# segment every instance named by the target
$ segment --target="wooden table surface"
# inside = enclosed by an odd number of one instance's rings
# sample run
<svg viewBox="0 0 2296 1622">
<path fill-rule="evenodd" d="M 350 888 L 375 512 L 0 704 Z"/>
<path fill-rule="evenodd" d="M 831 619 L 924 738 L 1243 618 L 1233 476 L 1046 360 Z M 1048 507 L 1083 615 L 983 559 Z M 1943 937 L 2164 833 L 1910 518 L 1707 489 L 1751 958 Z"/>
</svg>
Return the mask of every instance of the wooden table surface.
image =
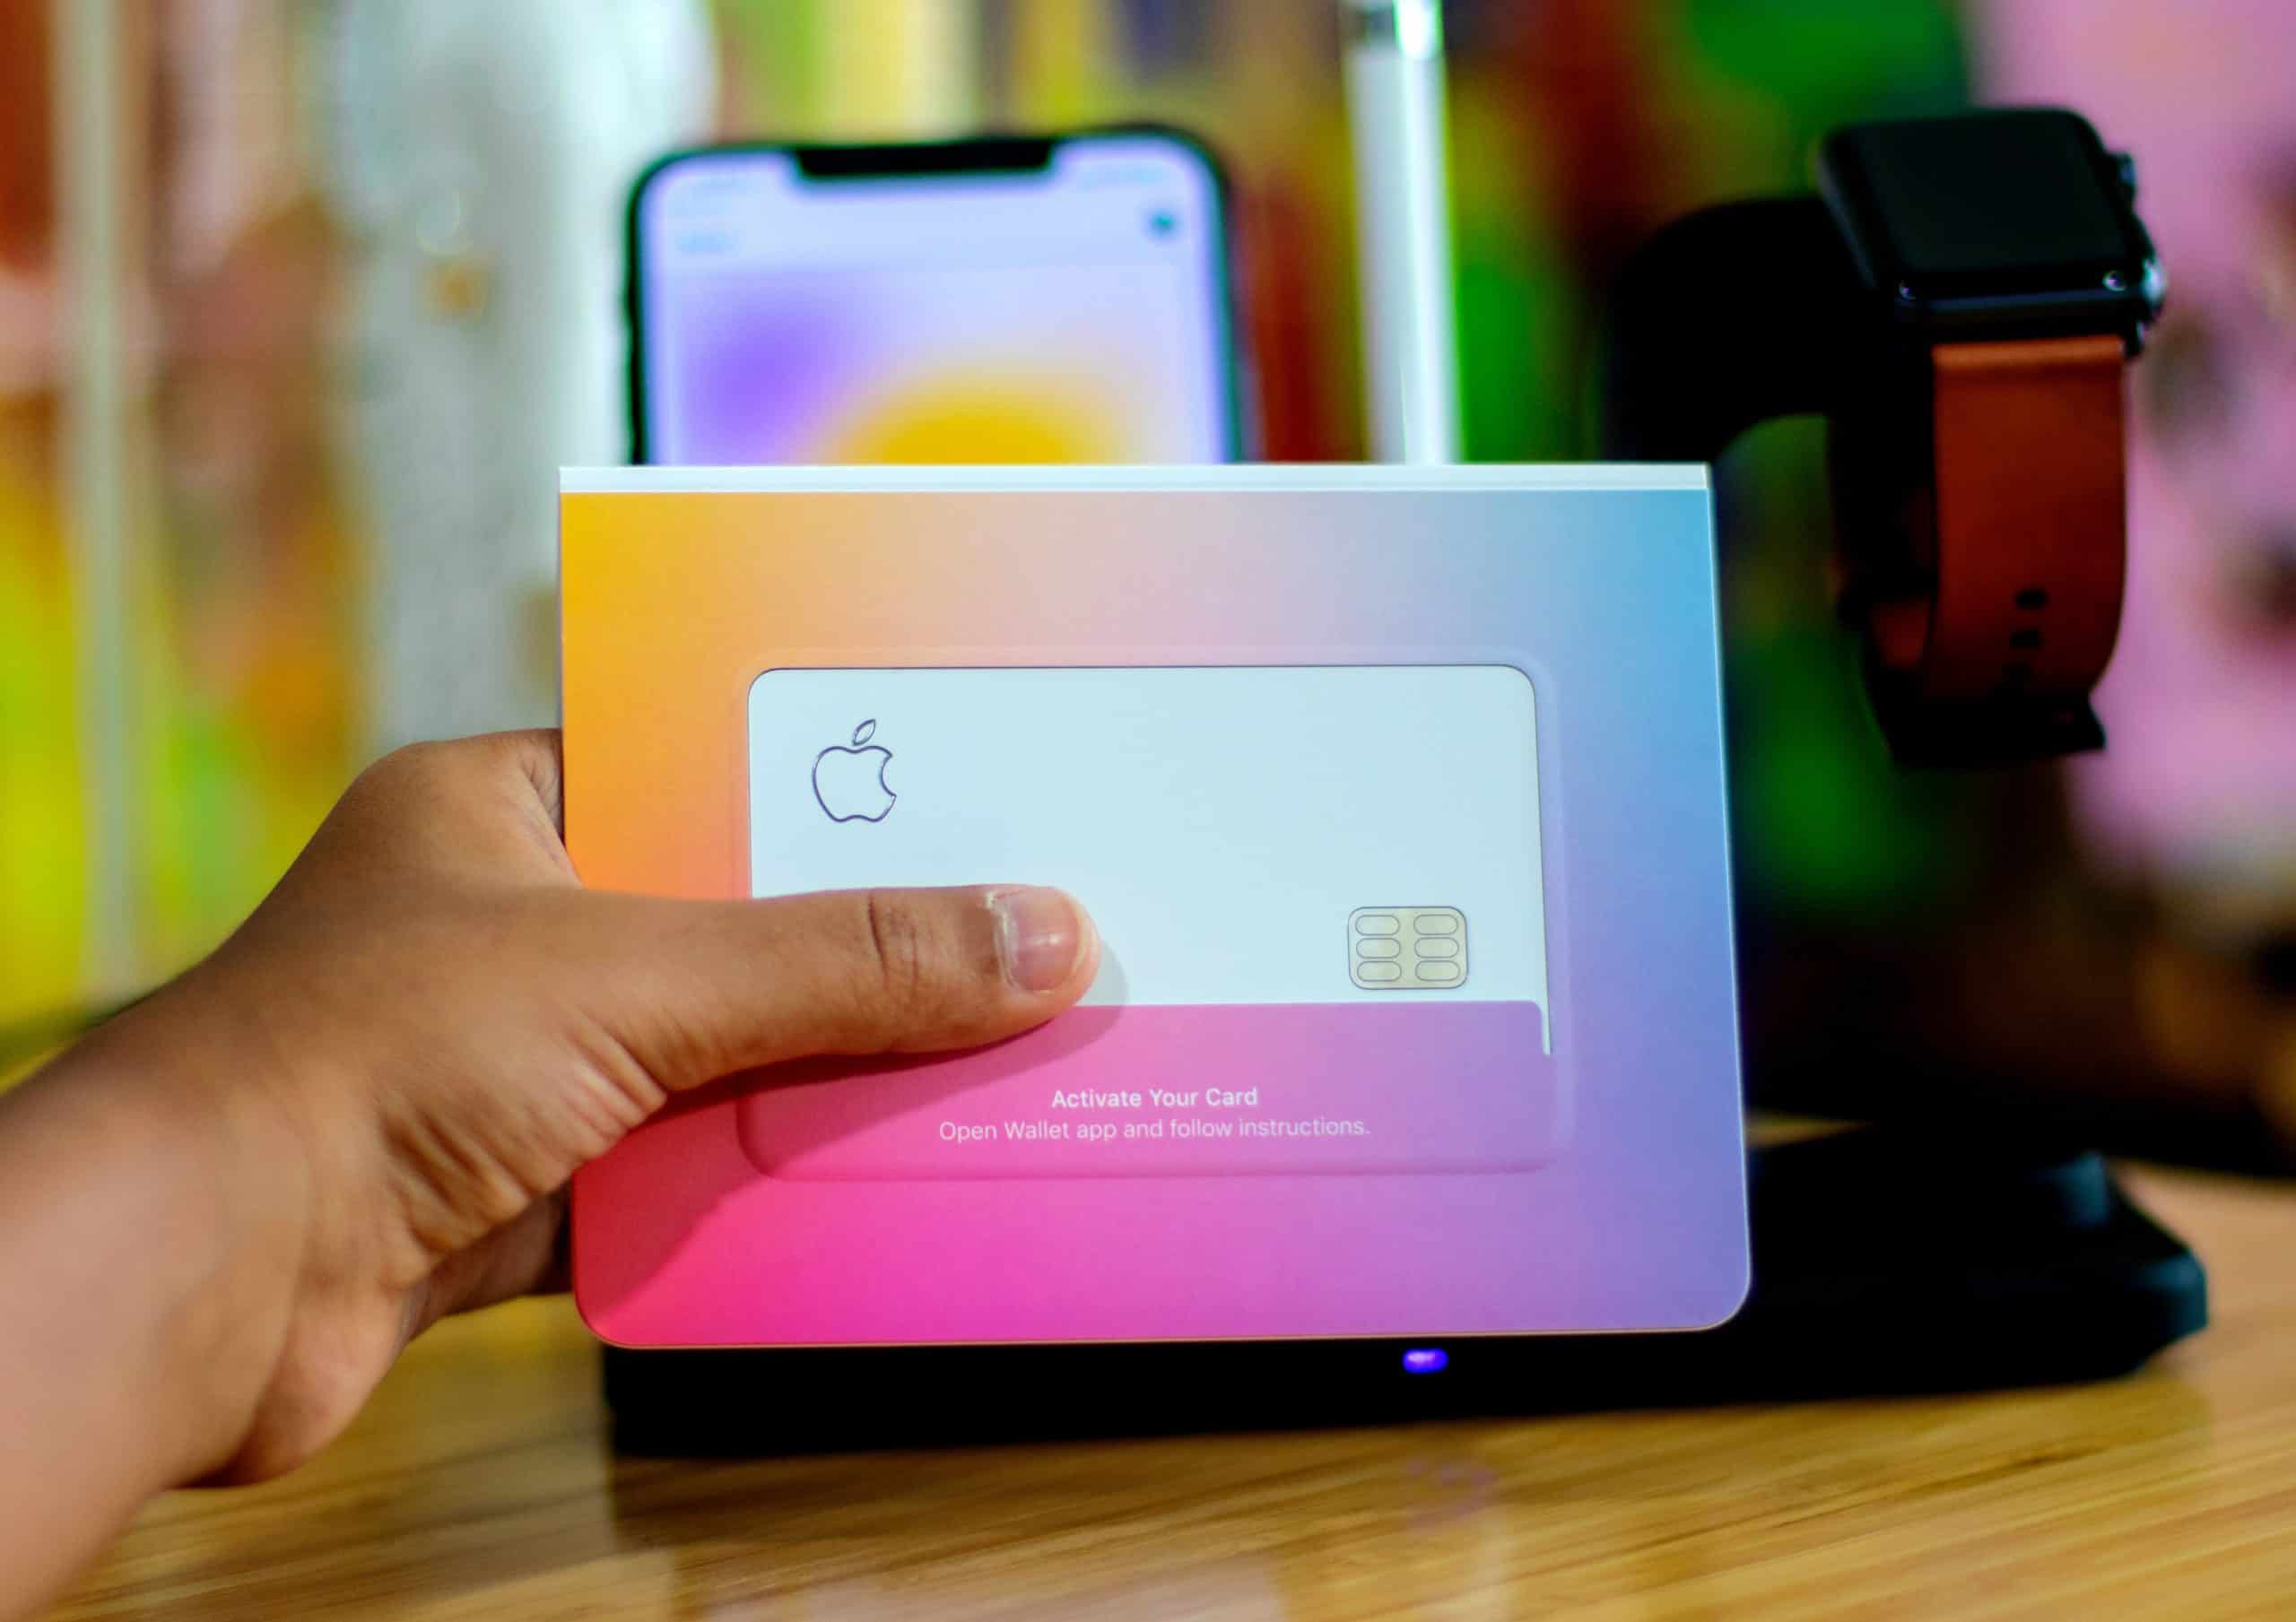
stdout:
<svg viewBox="0 0 2296 1622">
<path fill-rule="evenodd" d="M 618 1460 L 606 1445 L 595 1350 L 564 1302 L 521 1304 L 439 1329 L 413 1349 L 349 1436 L 294 1477 L 252 1491 L 175 1495 L 157 1503 L 57 1613 L 65 1618 L 769 1618 L 1567 1617 L 2296 1617 L 2296 1192 L 2176 1174 L 2136 1176 L 2141 1197 L 2201 1250 L 2212 1271 L 2215 1326 L 2138 1377 L 2109 1385 L 2005 1395 L 723 1463 Z"/>
</svg>

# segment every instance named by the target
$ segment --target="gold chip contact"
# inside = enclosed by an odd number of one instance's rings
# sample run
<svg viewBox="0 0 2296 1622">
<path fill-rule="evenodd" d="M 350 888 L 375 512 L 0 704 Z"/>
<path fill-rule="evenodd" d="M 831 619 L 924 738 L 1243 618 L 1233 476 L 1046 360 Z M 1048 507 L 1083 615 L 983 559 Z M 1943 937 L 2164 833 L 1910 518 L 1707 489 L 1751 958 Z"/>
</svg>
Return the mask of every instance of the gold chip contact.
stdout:
<svg viewBox="0 0 2296 1622">
<path fill-rule="evenodd" d="M 1468 973 L 1466 928 L 1463 913 L 1454 907 L 1364 907 L 1352 913 L 1349 921 L 1349 970 L 1353 984 L 1372 991 L 1450 990 L 1464 984 Z"/>
</svg>

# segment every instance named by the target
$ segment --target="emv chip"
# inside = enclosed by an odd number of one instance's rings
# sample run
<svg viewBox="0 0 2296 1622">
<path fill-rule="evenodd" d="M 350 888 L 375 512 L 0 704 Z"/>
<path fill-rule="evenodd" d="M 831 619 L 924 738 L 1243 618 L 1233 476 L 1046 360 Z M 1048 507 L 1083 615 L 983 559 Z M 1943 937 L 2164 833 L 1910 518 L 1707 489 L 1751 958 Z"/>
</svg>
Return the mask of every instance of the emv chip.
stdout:
<svg viewBox="0 0 2296 1622">
<path fill-rule="evenodd" d="M 1354 985 L 1370 991 L 1456 989 L 1465 982 L 1468 971 L 1465 923 L 1462 912 L 1451 907 L 1368 907 L 1356 910 L 1349 918 L 1349 971 Z"/>
</svg>

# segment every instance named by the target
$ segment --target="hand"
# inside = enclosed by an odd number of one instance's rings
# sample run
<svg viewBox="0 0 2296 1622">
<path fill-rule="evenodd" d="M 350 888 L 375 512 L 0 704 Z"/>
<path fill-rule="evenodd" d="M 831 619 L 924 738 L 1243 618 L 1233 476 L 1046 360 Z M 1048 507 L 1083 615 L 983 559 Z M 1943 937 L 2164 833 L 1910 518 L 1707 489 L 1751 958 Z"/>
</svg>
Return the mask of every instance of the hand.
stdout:
<svg viewBox="0 0 2296 1622">
<path fill-rule="evenodd" d="M 0 1106 L 0 1161 L 47 1167 L 47 1210 L 85 1188 L 74 1160 L 136 1154 L 136 1202 L 168 1232 L 130 1269 L 195 1270 L 161 1289 L 171 1390 L 150 1397 L 184 1413 L 168 1477 L 265 1478 L 302 1461 L 345 1426 L 404 1343 L 439 1316 L 552 1281 L 567 1179 L 683 1089 L 796 1056 L 953 1049 L 1002 1039 L 1041 1022 L 1081 996 L 1098 967 L 1098 940 L 1083 911 L 1059 891 L 1022 888 L 833 893 L 762 901 L 679 902 L 584 890 L 561 845 L 557 734 L 532 732 L 420 747 L 392 755 L 357 781 L 272 895 L 214 956 L 106 1027 Z M 23 1264 L 51 1278 L 9 1280 L 11 1201 L 0 1191 L 0 1288 L 60 1288 L 103 1247 L 82 1231 Z M 0 1386 L 0 1403 L 19 1412 L 39 1394 Z M 8 1331 L 0 1326 L 0 1383 L 10 1376 Z"/>
</svg>

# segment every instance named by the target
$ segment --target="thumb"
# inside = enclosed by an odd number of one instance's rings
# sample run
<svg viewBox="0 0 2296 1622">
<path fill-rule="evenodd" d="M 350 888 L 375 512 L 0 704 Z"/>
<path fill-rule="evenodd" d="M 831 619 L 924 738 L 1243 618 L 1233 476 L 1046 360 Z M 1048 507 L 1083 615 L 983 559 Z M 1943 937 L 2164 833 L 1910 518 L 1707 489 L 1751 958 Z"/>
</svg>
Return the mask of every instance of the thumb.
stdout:
<svg viewBox="0 0 2296 1622">
<path fill-rule="evenodd" d="M 666 1090 L 682 1090 L 742 1071 L 809 1056 L 915 1053 L 976 1046 L 1023 1032 L 1073 1004 L 1091 986 L 1099 967 L 1099 937 L 1083 908 L 1060 889 L 999 886 L 828 892 L 744 902 L 690 902 L 590 895 L 596 950 L 580 956 L 596 976 L 583 999 L 610 1036 Z"/>
</svg>

